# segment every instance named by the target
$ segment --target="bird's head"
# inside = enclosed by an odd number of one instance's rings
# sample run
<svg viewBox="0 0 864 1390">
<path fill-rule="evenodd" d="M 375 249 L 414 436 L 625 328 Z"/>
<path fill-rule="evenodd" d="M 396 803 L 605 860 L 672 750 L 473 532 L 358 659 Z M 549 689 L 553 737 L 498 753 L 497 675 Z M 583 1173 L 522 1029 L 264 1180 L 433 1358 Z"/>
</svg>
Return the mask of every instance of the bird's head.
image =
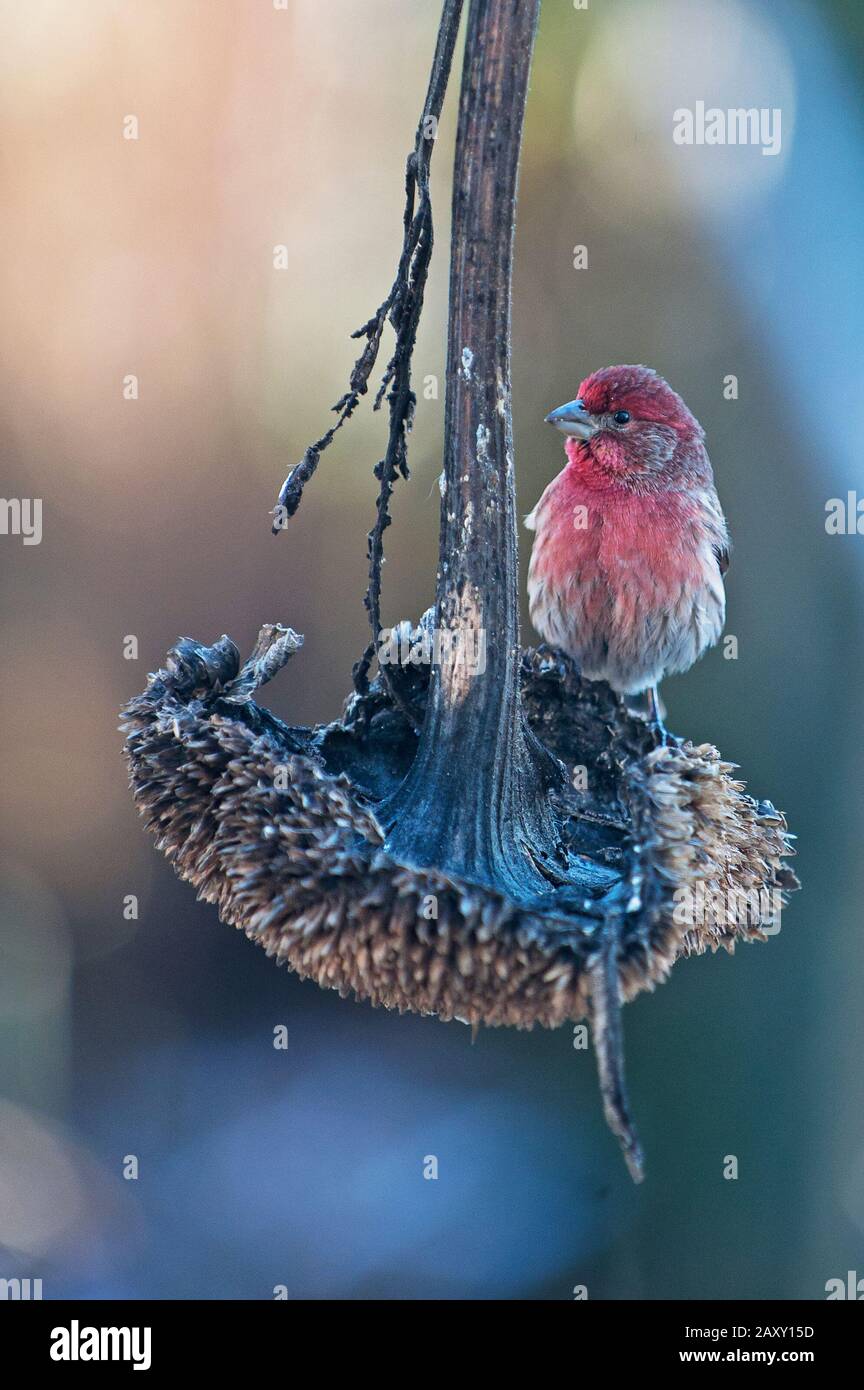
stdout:
<svg viewBox="0 0 864 1390">
<path fill-rule="evenodd" d="M 566 451 L 571 464 L 583 473 L 645 490 L 666 487 L 687 473 L 701 473 L 706 461 L 703 430 L 678 394 L 652 369 L 634 364 L 604 368 L 583 379 L 575 399 L 552 411 L 545 419 L 567 435 Z"/>
</svg>

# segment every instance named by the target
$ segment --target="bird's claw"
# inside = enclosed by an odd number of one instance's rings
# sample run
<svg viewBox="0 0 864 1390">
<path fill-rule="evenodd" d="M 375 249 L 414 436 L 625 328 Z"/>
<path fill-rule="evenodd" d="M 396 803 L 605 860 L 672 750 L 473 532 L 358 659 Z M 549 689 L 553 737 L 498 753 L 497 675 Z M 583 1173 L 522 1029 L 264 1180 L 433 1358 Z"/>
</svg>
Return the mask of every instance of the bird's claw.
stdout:
<svg viewBox="0 0 864 1390">
<path fill-rule="evenodd" d="M 648 723 L 649 728 L 654 735 L 655 747 L 670 747 L 674 746 L 676 741 L 674 737 L 666 728 L 662 721 L 650 719 Z"/>
</svg>

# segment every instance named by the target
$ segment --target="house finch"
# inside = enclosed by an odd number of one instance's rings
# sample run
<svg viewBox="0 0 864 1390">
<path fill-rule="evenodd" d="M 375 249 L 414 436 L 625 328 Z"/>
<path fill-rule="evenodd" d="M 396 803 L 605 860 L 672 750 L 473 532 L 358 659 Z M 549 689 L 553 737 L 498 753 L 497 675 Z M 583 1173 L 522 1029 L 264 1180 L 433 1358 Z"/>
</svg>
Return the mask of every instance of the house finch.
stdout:
<svg viewBox="0 0 864 1390">
<path fill-rule="evenodd" d="M 531 620 L 543 638 L 572 656 L 586 679 L 605 680 L 621 696 L 647 692 L 650 718 L 665 741 L 655 688 L 665 674 L 686 671 L 721 635 L 725 613 L 724 573 L 728 567 L 729 538 L 701 428 L 680 397 L 652 369 L 637 365 L 604 368 L 583 380 L 575 399 L 551 412 L 545 419 L 566 434 L 567 464 L 546 489 L 525 524 L 535 531 L 528 581 Z"/>
</svg>

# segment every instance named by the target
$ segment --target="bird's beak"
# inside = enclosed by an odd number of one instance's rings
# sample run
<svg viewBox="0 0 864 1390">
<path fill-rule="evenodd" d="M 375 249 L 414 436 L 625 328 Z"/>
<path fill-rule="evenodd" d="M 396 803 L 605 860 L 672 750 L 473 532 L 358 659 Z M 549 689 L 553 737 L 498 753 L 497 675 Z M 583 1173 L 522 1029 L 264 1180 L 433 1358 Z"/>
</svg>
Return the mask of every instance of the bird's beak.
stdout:
<svg viewBox="0 0 864 1390">
<path fill-rule="evenodd" d="M 590 414 L 581 400 L 577 399 L 561 406 L 549 413 L 545 418 L 545 422 L 553 425 L 565 434 L 580 439 L 587 439 L 599 429 L 599 425 L 595 417 Z"/>
</svg>

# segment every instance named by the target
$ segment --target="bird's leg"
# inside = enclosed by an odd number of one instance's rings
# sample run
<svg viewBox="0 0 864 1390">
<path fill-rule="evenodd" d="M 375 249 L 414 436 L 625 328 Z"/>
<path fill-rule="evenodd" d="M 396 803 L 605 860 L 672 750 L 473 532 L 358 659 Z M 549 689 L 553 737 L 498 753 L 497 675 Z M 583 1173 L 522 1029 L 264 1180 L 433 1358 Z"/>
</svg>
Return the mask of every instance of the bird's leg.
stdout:
<svg viewBox="0 0 864 1390">
<path fill-rule="evenodd" d="M 659 702 L 656 685 L 651 685 L 646 691 L 648 706 L 648 721 L 655 733 L 658 746 L 668 746 L 672 743 L 672 739 L 664 724 L 660 713 Z"/>
</svg>

